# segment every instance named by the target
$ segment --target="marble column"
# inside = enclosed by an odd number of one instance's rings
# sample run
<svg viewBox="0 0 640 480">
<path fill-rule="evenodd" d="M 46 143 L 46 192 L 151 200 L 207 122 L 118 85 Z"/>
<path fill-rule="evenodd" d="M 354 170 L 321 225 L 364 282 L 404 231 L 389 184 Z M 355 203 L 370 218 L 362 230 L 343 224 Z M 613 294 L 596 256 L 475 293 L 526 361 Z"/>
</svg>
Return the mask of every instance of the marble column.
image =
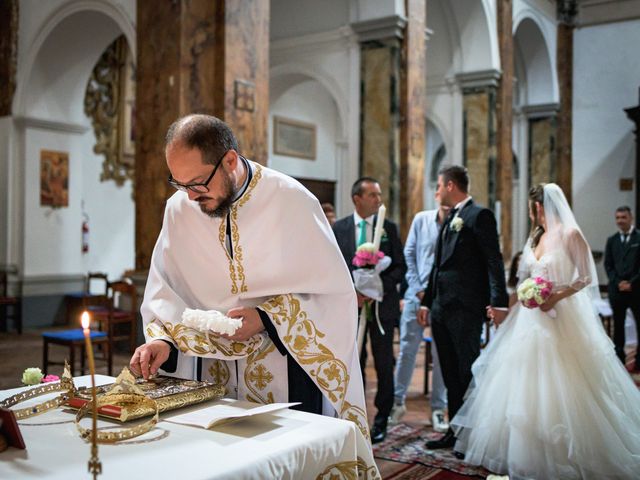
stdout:
<svg viewBox="0 0 640 480">
<path fill-rule="evenodd" d="M 470 177 L 470 193 L 478 204 L 494 209 L 496 208 L 497 192 L 497 123 L 496 112 L 497 90 L 500 74 L 496 69 L 458 74 L 456 78 L 463 92 L 463 164 L 467 167 Z"/>
<path fill-rule="evenodd" d="M 557 182 L 564 192 L 568 201 L 572 203 L 572 101 L 573 79 L 573 35 L 575 27 L 575 21 L 577 14 L 577 0 L 557 0 L 558 23 L 557 32 L 557 68 L 560 102 L 557 123 L 558 156 L 557 161 Z"/>
<path fill-rule="evenodd" d="M 529 133 L 528 134 L 529 142 L 528 179 L 529 177 L 528 188 L 541 183 L 558 182 L 557 119 L 558 104 L 546 104 L 521 107 L 523 112 L 527 116 Z"/>
<path fill-rule="evenodd" d="M 407 22 L 402 50 L 402 61 L 400 93 L 400 170 L 399 181 L 401 186 L 399 199 L 400 207 L 399 221 L 402 238 L 406 238 L 414 215 L 423 208 L 423 192 L 425 155 L 426 109 L 426 0 L 406 0 Z"/>
<path fill-rule="evenodd" d="M 501 237 L 504 258 L 506 262 L 511 258 L 512 232 L 512 199 L 513 181 L 512 164 L 513 160 L 512 147 L 513 113 L 513 95 L 514 61 L 512 23 L 512 0 L 497 1 L 497 16 L 498 38 L 502 72 L 497 90 L 496 103 L 496 124 L 497 128 L 496 149 L 497 156 L 496 167 L 496 197 L 501 205 L 500 213 Z"/>
<path fill-rule="evenodd" d="M 12 115 L 12 106 L 16 83 L 17 53 L 19 18 L 19 9 L 18 0 L 5 0 L 0 3 L 0 117 Z"/>
<path fill-rule="evenodd" d="M 152 251 L 161 225 L 165 200 L 174 191 L 166 182 L 168 173 L 164 160 L 164 136 L 169 125 L 180 116 L 195 112 L 212 114 L 228 122 L 238 138 L 241 154 L 262 163 L 267 162 L 269 15 L 269 2 L 258 0 L 229 0 L 214 2 L 207 0 L 184 0 L 179 2 L 137 2 L 137 35 L 136 152 L 135 188 L 136 200 L 136 269 L 143 270 L 148 268 Z"/>
<path fill-rule="evenodd" d="M 379 182 L 382 190 L 383 200 L 387 208 L 387 217 L 399 223 L 401 217 L 400 142 L 400 87 L 401 83 L 400 74 L 402 63 L 402 42 L 407 19 L 398 15 L 351 24 L 361 43 L 361 80 L 360 175 L 375 177 Z"/>
</svg>

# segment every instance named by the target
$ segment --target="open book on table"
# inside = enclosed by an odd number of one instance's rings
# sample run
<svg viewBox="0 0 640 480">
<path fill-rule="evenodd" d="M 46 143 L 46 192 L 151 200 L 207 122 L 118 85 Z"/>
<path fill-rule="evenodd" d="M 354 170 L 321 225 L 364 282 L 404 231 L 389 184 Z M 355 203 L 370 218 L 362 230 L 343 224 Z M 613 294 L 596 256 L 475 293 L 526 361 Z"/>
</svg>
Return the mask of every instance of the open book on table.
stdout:
<svg viewBox="0 0 640 480">
<path fill-rule="evenodd" d="M 240 406 L 236 406 L 225 403 L 221 403 L 208 407 L 170 417 L 164 420 L 168 422 L 199 427 L 207 429 L 261 414 L 270 413 L 300 404 L 300 402 L 295 402 L 291 403 L 275 403 L 263 405 L 256 404 L 256 406 L 247 408 Z"/>
</svg>

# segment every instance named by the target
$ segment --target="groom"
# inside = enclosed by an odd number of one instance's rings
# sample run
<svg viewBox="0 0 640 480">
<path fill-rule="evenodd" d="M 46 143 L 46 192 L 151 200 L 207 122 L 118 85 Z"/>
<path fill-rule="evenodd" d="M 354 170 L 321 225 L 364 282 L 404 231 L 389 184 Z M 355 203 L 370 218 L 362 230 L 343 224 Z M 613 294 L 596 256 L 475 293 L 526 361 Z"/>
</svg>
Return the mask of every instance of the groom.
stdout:
<svg viewBox="0 0 640 480">
<path fill-rule="evenodd" d="M 447 389 L 449 418 L 453 419 L 463 402 L 464 395 L 472 378 L 471 367 L 480 352 L 481 332 L 488 305 L 499 309 L 493 318 L 496 324 L 501 323 L 507 315 L 508 297 L 505 286 L 504 266 L 499 244 L 495 217 L 490 210 L 476 205 L 468 193 L 469 179 L 467 170 L 460 166 L 445 166 L 439 172 L 436 194 L 442 205 L 452 208 L 441 229 L 436 248 L 435 259 L 418 317 L 418 322 L 426 327 L 430 320 L 432 332 L 437 348 L 445 384 Z M 442 438 L 426 442 L 427 449 L 452 448 L 457 440 L 451 427 Z"/>
</svg>

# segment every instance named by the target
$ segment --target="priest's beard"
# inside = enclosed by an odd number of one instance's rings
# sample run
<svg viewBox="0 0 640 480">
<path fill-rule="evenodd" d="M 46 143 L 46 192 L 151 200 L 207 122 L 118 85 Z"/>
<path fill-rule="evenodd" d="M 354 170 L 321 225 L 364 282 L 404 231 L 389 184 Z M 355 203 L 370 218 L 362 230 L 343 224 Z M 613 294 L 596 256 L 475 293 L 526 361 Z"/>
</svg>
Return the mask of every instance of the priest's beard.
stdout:
<svg viewBox="0 0 640 480">
<path fill-rule="evenodd" d="M 200 209 L 203 213 L 213 218 L 222 218 L 228 214 L 233 203 L 238 190 L 233 183 L 230 177 L 231 176 L 223 175 L 223 187 L 224 189 L 223 194 L 218 204 L 215 208 L 207 208 L 204 202 L 211 200 L 211 197 L 199 197 L 195 199 L 199 202 Z"/>
</svg>

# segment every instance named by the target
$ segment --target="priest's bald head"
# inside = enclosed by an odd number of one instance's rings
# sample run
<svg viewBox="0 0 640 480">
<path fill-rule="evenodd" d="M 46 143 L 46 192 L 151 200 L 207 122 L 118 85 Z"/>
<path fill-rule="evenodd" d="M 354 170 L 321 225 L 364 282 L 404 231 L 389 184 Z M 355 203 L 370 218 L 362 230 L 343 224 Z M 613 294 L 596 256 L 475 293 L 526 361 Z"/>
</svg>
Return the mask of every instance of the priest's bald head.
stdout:
<svg viewBox="0 0 640 480">
<path fill-rule="evenodd" d="M 221 217 L 227 214 L 240 186 L 245 180 L 247 173 L 246 167 L 239 154 L 237 141 L 230 127 L 218 118 L 202 114 L 194 114 L 180 118 L 170 126 L 166 136 L 165 153 L 168 167 L 170 171 L 169 183 L 177 189 L 187 193 L 190 200 L 198 202 L 203 213 L 213 217 Z"/>
</svg>

